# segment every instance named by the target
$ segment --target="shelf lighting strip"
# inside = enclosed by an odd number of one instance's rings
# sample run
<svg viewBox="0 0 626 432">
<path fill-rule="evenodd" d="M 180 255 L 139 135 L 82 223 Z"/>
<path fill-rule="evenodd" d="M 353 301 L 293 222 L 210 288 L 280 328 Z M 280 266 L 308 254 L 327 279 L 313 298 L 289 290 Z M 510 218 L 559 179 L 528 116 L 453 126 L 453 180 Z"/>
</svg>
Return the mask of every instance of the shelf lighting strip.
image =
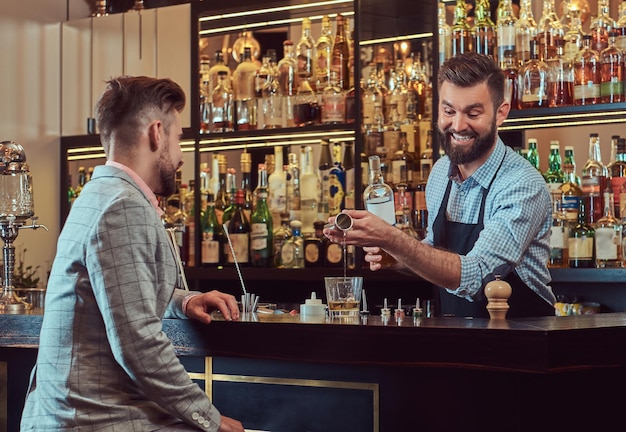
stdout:
<svg viewBox="0 0 626 432">
<path fill-rule="evenodd" d="M 536 129 L 556 127 L 601 124 L 622 123 L 626 115 L 626 111 L 617 111 L 610 114 L 615 118 L 595 118 L 598 117 L 606 117 L 608 113 L 604 112 L 586 113 L 563 115 L 541 116 L 505 120 L 504 124 L 497 129 L 502 131 L 513 130 Z M 516 123 L 508 127 L 507 123 Z"/>
<path fill-rule="evenodd" d="M 68 161 L 87 160 L 105 158 L 106 156 L 101 145 L 96 147 L 72 148 L 67 150 L 68 155 L 67 159 Z M 193 152 L 195 148 L 195 141 L 191 140 L 184 140 L 180 142 L 181 148 L 183 152 Z"/>
<path fill-rule="evenodd" d="M 359 44 L 362 46 L 366 45 L 370 45 L 382 43 L 393 42 L 405 40 L 409 40 L 425 38 L 433 37 L 433 32 L 426 32 L 428 33 L 423 33 L 407 35 L 394 37 L 391 37 L 376 39 L 361 41 Z"/>
<path fill-rule="evenodd" d="M 259 15 L 276 12 L 280 12 L 304 9 L 343 4 L 352 4 L 354 0 L 331 0 L 327 1 L 322 1 L 311 3 L 294 5 L 279 7 L 260 9 L 229 13 L 216 15 L 206 17 L 202 17 L 198 20 L 201 22 L 208 21 L 213 21 L 223 19 L 242 17 L 246 16 Z"/>
<path fill-rule="evenodd" d="M 260 137 L 244 137 L 222 138 L 200 140 L 200 152 L 207 152 L 221 150 L 230 150 L 248 148 L 255 148 L 273 146 L 299 145 L 318 144 L 321 138 L 326 137 L 332 140 L 351 141 L 355 141 L 354 131 L 332 131 L 320 133 L 304 133 L 288 134 Z"/>
</svg>

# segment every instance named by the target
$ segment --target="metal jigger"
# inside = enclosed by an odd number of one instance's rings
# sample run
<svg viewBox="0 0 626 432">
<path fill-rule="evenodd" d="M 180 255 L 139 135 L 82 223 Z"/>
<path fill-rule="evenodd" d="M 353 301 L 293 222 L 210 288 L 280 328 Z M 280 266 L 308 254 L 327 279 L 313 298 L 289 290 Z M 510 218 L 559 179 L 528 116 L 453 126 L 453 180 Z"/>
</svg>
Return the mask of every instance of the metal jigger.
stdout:
<svg viewBox="0 0 626 432">
<path fill-rule="evenodd" d="M 20 229 L 28 228 L 33 229 L 42 228 L 49 230 L 45 226 L 37 224 L 37 219 L 34 215 L 33 206 L 32 181 L 29 169 L 26 163 L 26 156 L 22 146 L 12 141 L 2 141 L 0 145 L 0 235 L 4 242 L 3 252 L 4 266 L 3 290 L 0 299 L 0 311 L 9 312 L 20 312 L 26 309 L 30 309 L 32 305 L 19 298 L 14 291 L 13 282 L 15 259 L 15 248 L 13 243 L 17 236 Z M 30 218 L 32 223 L 25 226 L 25 222 Z"/>
</svg>

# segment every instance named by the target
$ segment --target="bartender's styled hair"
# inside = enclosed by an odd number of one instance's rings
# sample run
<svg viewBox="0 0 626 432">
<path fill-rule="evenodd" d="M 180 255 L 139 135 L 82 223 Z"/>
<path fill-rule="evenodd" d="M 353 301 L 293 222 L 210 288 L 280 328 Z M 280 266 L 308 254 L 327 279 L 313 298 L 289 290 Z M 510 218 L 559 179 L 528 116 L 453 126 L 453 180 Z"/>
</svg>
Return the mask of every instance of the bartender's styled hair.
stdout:
<svg viewBox="0 0 626 432">
<path fill-rule="evenodd" d="M 440 68 L 438 74 L 438 89 L 441 89 L 442 84 L 447 81 L 456 86 L 464 88 L 474 86 L 486 82 L 489 89 L 495 110 L 501 105 L 504 99 L 504 74 L 492 58 L 488 56 L 472 52 L 468 52 L 449 58 Z"/>
<path fill-rule="evenodd" d="M 170 79 L 160 79 L 143 76 L 125 76 L 110 79 L 107 84 L 95 107 L 96 122 L 101 136 L 101 142 L 107 155 L 112 142 L 122 147 L 120 151 L 129 150 L 141 133 L 141 128 L 157 118 L 162 121 L 165 132 L 168 133 L 171 122 L 171 113 L 173 109 L 181 113 L 185 105 L 185 93 L 179 85 Z"/>
</svg>

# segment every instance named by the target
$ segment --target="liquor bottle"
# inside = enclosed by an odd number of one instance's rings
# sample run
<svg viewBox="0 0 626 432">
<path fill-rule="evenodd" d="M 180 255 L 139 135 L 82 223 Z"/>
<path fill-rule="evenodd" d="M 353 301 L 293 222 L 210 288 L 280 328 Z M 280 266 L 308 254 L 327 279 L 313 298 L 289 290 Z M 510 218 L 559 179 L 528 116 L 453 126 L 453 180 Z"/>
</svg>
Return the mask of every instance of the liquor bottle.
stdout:
<svg viewBox="0 0 626 432">
<path fill-rule="evenodd" d="M 588 220 L 590 224 L 594 224 L 603 215 L 604 209 L 602 192 L 605 191 L 608 174 L 606 167 L 601 160 L 600 139 L 598 133 L 591 133 L 589 140 L 589 156 L 582 170 L 582 192 L 585 197 L 589 197 Z"/>
<path fill-rule="evenodd" d="M 295 220 L 293 219 L 301 220 L 301 169 L 298 154 L 289 152 L 288 155 L 288 167 L 286 173 L 286 199 L 287 209 L 290 215 L 290 220 Z"/>
<path fill-rule="evenodd" d="M 550 237 L 550 256 L 548 264 L 548 267 L 564 267 L 568 266 L 569 253 L 569 222 L 562 211 L 560 199 L 554 199 L 553 202 L 552 221 Z"/>
<path fill-rule="evenodd" d="M 286 240 L 281 249 L 281 259 L 283 267 L 289 269 L 301 269 L 305 267 L 304 260 L 304 241 L 301 232 L 301 222 L 297 220 L 291 220 L 290 225 L 292 236 Z"/>
<path fill-rule="evenodd" d="M 68 174 L 67 180 L 68 184 L 67 190 L 68 198 L 68 204 L 70 208 L 76 198 L 76 193 L 72 183 L 72 178 L 71 174 Z"/>
<path fill-rule="evenodd" d="M 609 34 L 608 46 L 600 52 L 600 68 L 601 80 L 600 91 L 602 103 L 616 103 L 625 101 L 624 90 L 624 59 L 625 55 L 623 51 L 616 46 L 616 40 L 618 33 L 612 30 Z"/>
<path fill-rule="evenodd" d="M 219 161 L 220 157 L 219 154 L 214 152 L 211 157 L 211 170 L 210 174 L 208 191 L 213 194 L 216 199 L 220 187 L 219 166 Z"/>
<path fill-rule="evenodd" d="M 226 264 L 234 264 L 236 259 L 239 265 L 247 265 L 250 261 L 249 250 L 250 252 L 250 223 L 243 210 L 244 196 L 242 189 L 238 189 L 235 194 L 235 210 L 228 224 L 228 232 L 235 256 L 233 258 L 233 252 L 229 246 L 225 248 L 227 250 L 226 259 Z"/>
<path fill-rule="evenodd" d="M 292 232 L 289 223 L 289 215 L 286 211 L 280 212 L 280 224 L 278 228 L 274 229 L 273 234 L 273 252 L 272 256 L 273 266 L 277 268 L 285 268 L 282 262 L 281 255 L 282 247 L 291 236 Z"/>
<path fill-rule="evenodd" d="M 414 194 L 413 211 L 413 216 L 412 218 L 413 226 L 420 238 L 425 238 L 428 225 L 428 210 L 427 210 L 425 194 L 427 179 L 423 171 L 420 171 L 420 179 L 416 181 Z"/>
<path fill-rule="evenodd" d="M 511 109 L 519 109 L 518 96 L 518 64 L 514 51 L 508 50 L 504 52 L 505 59 L 504 57 L 503 69 L 505 80 L 504 84 L 505 86 L 504 99 L 510 103 Z"/>
<path fill-rule="evenodd" d="M 262 125 L 263 129 L 273 129 L 283 127 L 284 123 L 284 100 L 280 83 L 278 70 L 271 55 L 267 65 L 267 73 L 265 82 L 261 88 L 260 100 L 261 110 L 259 117 L 262 121 Z M 257 86 L 262 85 L 258 82 L 262 80 L 261 79 L 257 80 Z M 262 71 L 264 75 L 266 72 Z"/>
<path fill-rule="evenodd" d="M 576 177 L 575 168 L 573 164 L 569 162 L 564 162 L 564 172 L 565 178 L 563 183 L 560 188 L 560 197 L 555 197 L 560 200 L 560 210 L 564 217 L 571 225 L 575 224 L 578 219 L 580 204 L 583 194 L 582 190 L 576 182 Z"/>
<path fill-rule="evenodd" d="M 302 35 L 296 46 L 297 64 L 298 65 L 297 70 L 298 75 L 302 74 L 306 75 L 310 80 L 314 79 L 314 64 L 313 64 L 315 57 L 315 42 L 311 35 L 311 20 L 305 17 L 302 21 Z M 312 87 L 315 87 L 315 81 L 312 82 Z"/>
<path fill-rule="evenodd" d="M 236 68 L 233 73 L 233 89 L 235 100 L 236 130 L 253 130 L 257 128 L 257 116 L 256 118 L 257 103 L 255 97 L 255 80 L 257 69 L 257 65 L 252 61 L 251 48 L 246 46 L 243 53 L 243 59 Z"/>
<path fill-rule="evenodd" d="M 344 142 L 344 149 L 342 163 L 341 163 L 345 171 L 345 189 L 346 193 L 344 201 L 346 209 L 356 209 L 355 186 L 355 171 L 353 142 L 347 141 L 349 142 Z"/>
<path fill-rule="evenodd" d="M 560 194 L 559 190 L 564 181 L 564 176 L 562 168 L 562 159 L 560 153 L 560 146 L 558 140 L 551 140 L 550 145 L 549 165 L 547 170 L 544 174 L 547 186 L 551 196 L 558 195 Z"/>
<path fill-rule="evenodd" d="M 269 187 L 268 202 L 274 225 L 274 229 L 278 228 L 280 221 L 280 213 L 286 210 L 286 195 L 287 183 L 286 174 L 283 169 L 284 160 L 283 157 L 283 150 L 282 146 L 274 146 L 274 171 L 269 175 L 268 180 Z"/>
<path fill-rule="evenodd" d="M 249 48 L 251 53 L 251 57 L 252 61 L 256 63 L 256 61 L 259 57 L 261 52 L 260 48 L 260 44 L 254 36 L 253 32 L 247 30 L 243 30 L 238 36 L 233 43 L 232 48 L 232 57 L 237 63 L 241 63 L 243 59 L 245 48 Z"/>
<path fill-rule="evenodd" d="M 539 154 L 537 148 L 537 139 L 533 138 L 529 138 L 527 142 L 528 142 L 528 154 L 527 158 L 530 163 L 534 167 L 540 172 L 540 163 Z"/>
<path fill-rule="evenodd" d="M 575 183 L 580 186 L 581 182 L 580 178 L 577 174 L 576 163 L 574 155 L 574 147 L 570 145 L 571 146 L 565 146 L 564 167 L 564 173 L 565 171 L 565 165 L 569 163 L 572 167 L 574 182 Z"/>
<path fill-rule="evenodd" d="M 226 72 L 226 81 L 232 89 L 231 80 L 231 71 L 229 67 L 225 64 L 224 60 L 223 51 L 220 49 L 215 51 L 214 61 L 213 65 L 209 68 L 208 73 L 208 84 L 207 84 L 209 92 L 214 89 L 218 82 L 218 72 Z"/>
<path fill-rule="evenodd" d="M 392 188 L 384 182 L 381 166 L 380 158 L 377 154 L 369 157 L 369 183 L 363 194 L 363 200 L 366 210 L 381 218 L 391 225 L 395 225 L 395 207 L 394 196 Z"/>
<path fill-rule="evenodd" d="M 299 78 L 299 83 L 296 94 L 292 109 L 292 119 L 295 126 L 305 126 L 319 124 L 321 123 L 322 108 L 320 106 L 316 95 L 310 84 L 309 79 L 306 75 L 302 74 Z"/>
<path fill-rule="evenodd" d="M 231 167 L 227 169 L 226 181 L 227 187 L 229 204 L 224 211 L 222 215 L 222 223 L 226 225 L 234 213 L 236 209 L 235 195 L 237 190 L 236 177 L 236 170 Z"/>
<path fill-rule="evenodd" d="M 240 156 L 240 168 L 242 179 L 241 184 L 241 188 L 244 192 L 244 212 L 249 220 L 256 200 L 256 196 L 254 202 L 251 186 L 251 178 L 252 158 L 251 154 L 244 150 Z"/>
<path fill-rule="evenodd" d="M 187 266 L 196 266 L 196 221 L 195 212 L 197 211 L 195 205 L 195 179 L 190 179 L 187 187 L 185 191 L 183 191 L 184 195 L 182 196 L 184 208 L 187 212 L 187 217 L 185 223 L 185 229 L 184 233 L 185 237 L 183 242 L 186 246 L 187 262 L 186 261 Z M 202 210 L 199 215 L 199 219 L 201 219 L 203 215 Z"/>
<path fill-rule="evenodd" d="M 316 62 L 315 63 L 315 87 L 319 92 L 328 85 L 330 78 L 330 64 L 332 56 L 333 39 L 332 32 L 332 27 L 330 19 L 326 14 L 322 17 L 321 34 L 316 42 L 315 47 Z"/>
<path fill-rule="evenodd" d="M 583 47 L 583 38 L 585 34 L 583 30 L 580 12 L 571 10 L 567 15 L 569 16 L 570 20 L 567 31 L 564 36 L 565 43 L 564 50 L 564 54 L 567 59 L 573 62 L 576 55 Z"/>
<path fill-rule="evenodd" d="M 374 124 L 367 129 L 365 139 L 365 148 L 368 155 L 376 154 L 378 148 L 383 147 L 384 143 L 384 133 L 385 129 L 384 122 L 384 117 L 382 103 L 377 101 L 374 105 Z"/>
<path fill-rule="evenodd" d="M 534 39 L 530 41 L 530 60 L 525 63 L 521 68 L 518 77 L 518 100 L 521 109 L 547 107 L 549 102 L 548 98 L 549 82 L 549 69 L 546 63 L 540 60 L 537 48 L 537 41 Z"/>
<path fill-rule="evenodd" d="M 595 267 L 594 254 L 594 237 L 595 233 L 593 228 L 586 222 L 586 205 L 585 200 L 581 200 L 579 213 L 577 223 L 571 226 L 569 230 L 568 246 L 569 252 L 569 257 L 568 259 L 570 268 L 590 268 Z"/>
<path fill-rule="evenodd" d="M 440 1 L 438 4 L 438 39 L 439 47 L 438 51 L 439 57 L 439 65 L 442 65 L 451 55 L 451 29 L 446 20 L 446 8 L 445 3 Z"/>
<path fill-rule="evenodd" d="M 323 89 L 322 96 L 321 123 L 326 124 L 333 124 L 344 123 L 346 110 L 345 104 L 346 100 L 346 96 L 344 92 L 339 86 L 337 80 L 336 72 L 332 70 L 329 84 Z"/>
<path fill-rule="evenodd" d="M 624 205 L 626 205 L 626 197 L 622 197 L 622 188 L 626 180 L 626 139 L 620 137 L 617 141 L 616 152 L 616 160 L 611 166 L 609 174 L 611 178 L 611 185 L 614 192 L 614 216 L 620 219 L 626 218 L 626 211 L 623 210 Z"/>
<path fill-rule="evenodd" d="M 563 39 L 565 35 L 565 30 L 559 18 L 556 13 L 555 0 L 544 0 L 542 14 L 537 24 L 537 38 L 539 42 L 539 46 L 540 60 L 547 61 L 553 58 L 557 55 L 556 51 L 557 41 Z"/>
<path fill-rule="evenodd" d="M 326 220 L 329 216 L 329 204 L 330 200 L 329 193 L 329 178 L 330 170 L 333 166 L 333 161 L 330 146 L 330 140 L 327 138 L 321 138 L 321 144 L 320 155 L 318 165 L 319 181 L 320 189 L 319 187 L 318 206 L 318 220 Z"/>
<path fill-rule="evenodd" d="M 384 101 L 384 95 L 381 89 L 378 85 L 375 69 L 371 68 L 369 76 L 366 82 L 366 86 L 363 90 L 362 99 L 362 121 L 364 130 L 366 133 L 375 126 L 376 118 L 376 104 L 382 109 L 382 105 Z"/>
<path fill-rule="evenodd" d="M 504 51 L 511 50 L 517 53 L 516 46 L 516 42 L 515 25 L 516 19 L 514 14 L 511 0 L 502 0 L 498 7 L 498 12 L 496 24 L 497 44 L 497 59 L 500 65 L 501 69 L 504 69 Z"/>
<path fill-rule="evenodd" d="M 200 59 L 199 82 L 199 101 L 200 123 L 200 133 L 209 133 L 209 127 L 210 117 L 209 114 L 209 104 L 211 89 L 209 86 L 209 75 L 210 63 L 208 57 L 203 55 Z"/>
<path fill-rule="evenodd" d="M 592 20 L 590 26 L 590 31 L 592 39 L 591 46 L 595 51 L 600 52 L 608 47 L 609 33 L 611 30 L 615 28 L 615 21 L 610 17 L 609 10 L 609 0 L 598 0 L 598 14 Z"/>
<path fill-rule="evenodd" d="M 311 146 L 305 147 L 304 161 L 302 164 L 302 171 L 300 181 L 300 190 L 302 225 L 302 234 L 306 237 L 314 232 L 313 223 L 318 219 L 318 180 L 313 167 L 313 151 Z"/>
<path fill-rule="evenodd" d="M 531 0 L 521 0 L 520 5 L 519 18 L 515 21 L 516 44 L 516 58 L 523 64 L 531 59 L 530 50 L 530 46 L 531 40 L 536 40 L 538 29 L 537 24 L 534 18 L 531 6 Z M 543 61 L 540 50 L 541 48 L 538 42 L 536 49 L 538 59 Z"/>
<path fill-rule="evenodd" d="M 283 99 L 283 115 L 285 118 L 283 122 L 284 126 L 289 127 L 294 126 L 294 106 L 296 94 L 299 85 L 297 71 L 298 67 L 295 55 L 293 41 L 286 39 L 283 43 L 283 58 L 278 61 L 277 67 L 280 86 Z"/>
<path fill-rule="evenodd" d="M 346 254 L 347 246 L 340 244 L 328 241 L 325 246 L 324 261 L 324 267 L 335 268 L 340 268 L 344 267 L 344 261 Z"/>
<path fill-rule="evenodd" d="M 230 132 L 234 131 L 234 101 L 233 92 L 227 80 L 227 73 L 224 71 L 219 71 L 217 84 L 211 93 L 210 113 L 209 132 L 215 133 Z"/>
<path fill-rule="evenodd" d="M 619 5 L 618 10 L 618 19 L 615 26 L 615 30 L 619 33 L 616 41 L 616 46 L 622 50 L 622 51 L 626 51 L 626 2 L 621 1 Z"/>
<path fill-rule="evenodd" d="M 607 163 L 606 165 L 609 178 L 611 177 L 611 170 L 612 166 L 615 162 L 617 157 L 617 147 L 618 139 L 621 137 L 618 135 L 613 135 L 611 136 L 610 147 L 610 157 L 608 165 Z"/>
<path fill-rule="evenodd" d="M 215 205 L 215 209 L 219 224 L 224 224 L 223 218 L 224 212 L 230 204 L 229 195 L 227 184 L 227 163 L 226 156 L 222 154 L 218 155 L 218 170 L 219 188 L 216 197 Z"/>
<path fill-rule="evenodd" d="M 328 194 L 329 198 L 329 215 L 334 216 L 340 213 L 345 207 L 345 199 L 346 175 L 345 170 L 341 163 L 342 161 L 342 143 L 337 142 L 333 144 L 332 154 L 333 160 L 333 165 L 329 172 Z"/>
<path fill-rule="evenodd" d="M 408 141 L 406 132 L 400 132 L 400 149 L 394 155 L 392 162 L 392 177 L 395 184 L 403 183 L 409 188 L 413 182 L 413 173 L 415 169 L 413 156 L 408 151 Z"/>
<path fill-rule="evenodd" d="M 85 179 L 85 183 L 90 181 L 93 175 L 94 168 L 95 167 L 91 166 L 87 168 L 87 171 Z"/>
<path fill-rule="evenodd" d="M 397 187 L 397 195 L 399 204 L 396 211 L 396 227 L 411 237 L 421 239 L 418 233 L 412 228 L 412 196 L 410 191 L 408 191 L 406 184 L 399 184 Z"/>
<path fill-rule="evenodd" d="M 223 256 L 225 237 L 222 226 L 219 222 L 215 210 L 215 200 L 213 193 L 207 193 L 207 206 L 201 221 L 202 236 L 201 247 L 201 266 L 218 266 L 223 264 Z"/>
<path fill-rule="evenodd" d="M 600 86 L 601 82 L 600 65 L 600 58 L 599 53 L 591 48 L 591 35 L 583 35 L 583 47 L 574 57 L 573 65 L 574 69 L 574 105 L 588 105 L 600 103 L 601 99 L 601 95 Z"/>
<path fill-rule="evenodd" d="M 262 57 L 262 63 L 260 68 L 256 70 L 255 79 L 255 97 L 259 99 L 263 97 L 263 91 L 269 81 L 273 78 L 272 74 L 273 74 L 272 66 L 270 64 L 270 57 L 268 53 Z"/>
<path fill-rule="evenodd" d="M 268 178 L 264 163 L 258 165 L 258 182 L 256 202 L 250 218 L 251 231 L 250 232 L 250 262 L 253 267 L 270 267 L 272 264 L 273 242 L 273 224 L 272 217 L 267 203 L 268 191 Z"/>
<path fill-rule="evenodd" d="M 463 53 L 471 51 L 471 30 L 467 22 L 467 14 L 464 0 L 457 0 L 454 15 L 454 22 L 450 29 L 451 33 L 451 47 L 450 56 L 453 57 Z"/>
<path fill-rule="evenodd" d="M 473 46 L 475 52 L 495 58 L 496 35 L 495 24 L 492 20 L 491 16 L 489 0 L 479 0 L 476 2 L 475 17 L 475 21 L 472 33 L 474 37 Z"/>
<path fill-rule="evenodd" d="M 604 212 L 603 217 L 596 222 L 595 231 L 595 249 L 596 267 L 601 268 L 609 268 L 622 267 L 623 260 L 622 247 L 622 232 L 623 228 L 621 223 L 614 215 L 613 211 L 614 207 L 612 184 L 607 182 L 607 186 L 604 192 Z"/>
<path fill-rule="evenodd" d="M 562 39 L 556 39 L 556 55 L 546 61 L 549 69 L 549 83 L 550 87 L 549 94 L 549 107 L 556 107 L 573 105 L 573 88 L 574 76 L 572 64 L 564 55 L 564 47 L 565 41 Z"/>
<path fill-rule="evenodd" d="M 314 229 L 314 234 L 304 238 L 303 245 L 304 243 L 304 251 L 305 267 L 308 268 L 324 267 L 325 248 L 328 243 L 323 233 L 323 230 L 325 223 L 324 221 L 316 221 L 313 223 Z"/>
<path fill-rule="evenodd" d="M 336 72 L 338 86 L 343 90 L 347 90 L 350 88 L 349 65 L 349 43 L 346 31 L 346 19 L 341 14 L 337 14 L 336 21 L 336 33 L 334 39 L 331 55 L 331 70 Z"/>
<path fill-rule="evenodd" d="M 78 170 L 78 180 L 77 185 L 74 191 L 75 193 L 75 198 L 78 198 L 87 181 L 86 178 L 86 170 L 84 166 L 80 166 Z"/>
</svg>

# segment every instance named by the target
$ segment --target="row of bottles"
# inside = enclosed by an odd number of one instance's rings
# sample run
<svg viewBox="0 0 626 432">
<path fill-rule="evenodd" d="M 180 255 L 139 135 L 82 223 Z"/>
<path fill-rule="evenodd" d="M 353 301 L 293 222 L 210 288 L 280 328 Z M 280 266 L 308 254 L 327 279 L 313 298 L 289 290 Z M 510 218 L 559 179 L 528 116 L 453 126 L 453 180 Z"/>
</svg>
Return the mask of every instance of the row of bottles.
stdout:
<svg viewBox="0 0 626 432">
<path fill-rule="evenodd" d="M 80 194 L 82 190 L 85 185 L 91 178 L 93 173 L 94 167 L 90 167 L 86 168 L 83 165 L 78 168 L 77 178 L 77 182 L 74 186 L 71 175 L 68 175 L 68 183 L 67 187 L 68 201 L 68 205 L 71 207 L 74 201 Z"/>
<path fill-rule="evenodd" d="M 554 0 L 544 0 L 542 16 L 538 22 L 533 17 L 531 0 L 521 0 L 519 18 L 512 13 L 511 0 L 502 0 L 498 8 L 498 14 L 495 24 L 490 16 L 488 0 L 477 0 L 475 24 L 471 27 L 467 22 L 463 0 L 458 0 L 455 12 L 455 23 L 450 27 L 445 20 L 445 6 L 441 3 L 439 15 L 439 35 L 450 35 L 440 39 L 440 61 L 452 55 L 471 50 L 492 56 L 497 61 L 507 77 L 507 97 L 513 108 L 519 109 L 620 102 L 625 101 L 624 80 L 624 50 L 626 46 L 626 3 L 620 3 L 619 19 L 615 20 L 609 16 L 608 0 L 598 0 L 598 13 L 591 23 L 589 35 L 583 32 L 580 10 L 573 2 L 566 3 L 563 15 L 559 18 L 556 12 Z"/>
<path fill-rule="evenodd" d="M 623 252 L 623 226 L 626 220 L 626 140 L 616 135 L 611 138 L 611 159 L 608 165 L 603 164 L 600 149 L 600 141 L 598 133 L 591 133 L 589 139 L 589 149 L 588 158 L 582 169 L 580 177 L 577 173 L 573 147 L 565 146 L 565 159 L 561 158 L 559 141 L 551 141 L 548 168 L 543 174 L 552 197 L 553 207 L 553 220 L 550 240 L 551 248 L 550 266 L 579 268 L 586 267 L 622 267 L 624 259 Z M 539 157 L 537 151 L 537 139 L 529 138 L 528 149 L 523 153 L 532 165 L 539 169 Z"/>
</svg>

